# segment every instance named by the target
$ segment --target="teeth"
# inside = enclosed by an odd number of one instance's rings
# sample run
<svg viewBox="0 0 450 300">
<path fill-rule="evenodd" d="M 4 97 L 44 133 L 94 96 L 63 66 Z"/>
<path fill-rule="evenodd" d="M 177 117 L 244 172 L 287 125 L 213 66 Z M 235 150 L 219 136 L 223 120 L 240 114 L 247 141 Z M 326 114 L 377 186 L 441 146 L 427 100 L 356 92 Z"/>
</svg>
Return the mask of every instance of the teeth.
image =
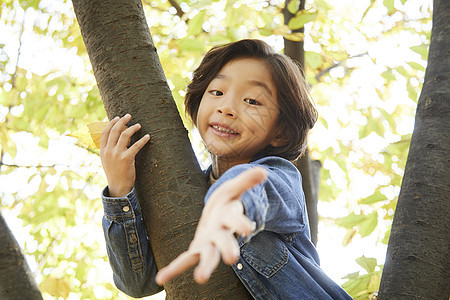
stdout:
<svg viewBox="0 0 450 300">
<path fill-rule="evenodd" d="M 220 127 L 220 126 L 215 125 L 211 126 L 216 130 L 224 133 L 236 134 L 237 133 L 233 131 L 225 128 Z"/>
</svg>

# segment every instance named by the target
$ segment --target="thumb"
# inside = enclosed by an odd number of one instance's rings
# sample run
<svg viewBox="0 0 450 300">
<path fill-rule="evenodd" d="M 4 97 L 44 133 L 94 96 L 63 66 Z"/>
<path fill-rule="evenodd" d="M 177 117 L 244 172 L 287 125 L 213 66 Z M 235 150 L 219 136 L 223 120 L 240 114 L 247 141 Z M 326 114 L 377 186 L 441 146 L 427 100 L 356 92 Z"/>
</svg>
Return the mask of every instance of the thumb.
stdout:
<svg viewBox="0 0 450 300">
<path fill-rule="evenodd" d="M 227 181 L 221 186 L 216 190 L 219 192 L 227 192 L 231 198 L 238 198 L 249 189 L 260 183 L 264 182 L 267 178 L 267 171 L 262 167 L 254 167 L 244 171 L 234 178 Z"/>
</svg>

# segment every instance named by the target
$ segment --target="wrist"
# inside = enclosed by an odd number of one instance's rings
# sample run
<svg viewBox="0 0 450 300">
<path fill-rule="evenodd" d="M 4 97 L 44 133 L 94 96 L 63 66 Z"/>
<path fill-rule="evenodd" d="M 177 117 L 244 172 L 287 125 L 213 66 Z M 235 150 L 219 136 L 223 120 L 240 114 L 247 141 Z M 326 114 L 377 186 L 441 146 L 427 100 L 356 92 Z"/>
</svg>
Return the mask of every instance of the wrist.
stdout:
<svg viewBox="0 0 450 300">
<path fill-rule="evenodd" d="M 115 198 L 120 198 L 124 197 L 130 193 L 132 189 L 133 188 L 120 188 L 108 186 L 109 194 L 110 197 Z"/>
</svg>

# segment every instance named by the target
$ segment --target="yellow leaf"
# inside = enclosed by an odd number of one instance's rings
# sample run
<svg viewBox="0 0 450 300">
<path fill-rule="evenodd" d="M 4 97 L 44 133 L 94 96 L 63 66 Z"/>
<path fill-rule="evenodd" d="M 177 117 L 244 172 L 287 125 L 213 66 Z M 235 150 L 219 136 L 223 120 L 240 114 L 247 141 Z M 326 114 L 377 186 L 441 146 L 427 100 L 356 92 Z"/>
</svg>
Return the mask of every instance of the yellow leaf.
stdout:
<svg viewBox="0 0 450 300">
<path fill-rule="evenodd" d="M 87 125 L 88 126 L 82 126 L 79 130 L 67 135 L 77 138 L 79 142 L 89 147 L 96 149 L 100 149 L 101 136 L 104 129 L 109 122 L 94 122 Z M 124 127 L 121 132 L 122 132 L 129 127 L 125 126 Z M 132 140 L 129 139 L 128 143 Z"/>
<path fill-rule="evenodd" d="M 79 142 L 84 145 L 88 147 L 95 148 L 99 149 L 98 148 L 94 142 L 92 137 L 91 136 L 87 127 L 85 126 L 81 126 L 78 130 L 72 133 L 71 133 L 67 135 L 78 139 Z"/>
<path fill-rule="evenodd" d="M 91 138 L 93 140 L 96 149 L 99 149 L 100 147 L 101 136 L 104 129 L 108 122 L 93 122 L 95 123 L 88 124 L 87 127 L 88 127 Z"/>
<path fill-rule="evenodd" d="M 44 292 L 48 293 L 52 296 L 58 297 L 62 297 L 65 299 L 67 299 L 70 293 L 70 287 L 68 283 L 63 279 L 56 278 L 52 277 L 47 277 L 40 285 L 40 289 Z"/>
</svg>

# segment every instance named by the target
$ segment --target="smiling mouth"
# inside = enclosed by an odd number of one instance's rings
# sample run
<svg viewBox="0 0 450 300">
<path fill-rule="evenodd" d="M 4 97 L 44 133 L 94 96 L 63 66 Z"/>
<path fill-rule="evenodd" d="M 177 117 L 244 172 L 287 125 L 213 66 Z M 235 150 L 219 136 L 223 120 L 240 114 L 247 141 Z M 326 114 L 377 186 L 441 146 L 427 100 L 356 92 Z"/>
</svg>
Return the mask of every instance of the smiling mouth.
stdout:
<svg viewBox="0 0 450 300">
<path fill-rule="evenodd" d="M 238 133 L 228 128 L 217 125 L 210 125 L 210 127 L 217 131 L 221 133 L 228 134 L 236 135 L 240 133 Z"/>
</svg>

